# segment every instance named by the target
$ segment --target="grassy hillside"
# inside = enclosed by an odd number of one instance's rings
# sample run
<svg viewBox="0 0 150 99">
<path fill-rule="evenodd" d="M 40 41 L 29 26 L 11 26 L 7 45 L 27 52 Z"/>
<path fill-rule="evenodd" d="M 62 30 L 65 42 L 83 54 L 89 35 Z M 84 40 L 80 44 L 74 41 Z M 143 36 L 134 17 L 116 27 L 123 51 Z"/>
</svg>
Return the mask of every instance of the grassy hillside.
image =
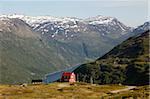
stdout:
<svg viewBox="0 0 150 99">
<path fill-rule="evenodd" d="M 149 31 L 147 31 L 139 35 L 137 35 L 130 38 L 114 48 L 109 52 L 94 62 L 81 65 L 80 67 L 75 70 L 75 74 L 76 72 L 79 76 L 79 80 L 87 82 L 92 82 L 101 84 L 120 83 L 132 85 L 138 85 L 149 84 Z"/>
<path fill-rule="evenodd" d="M 69 85 L 69 83 L 50 83 L 52 84 L 44 85 L 45 84 L 37 85 L 29 85 L 24 87 L 19 85 L 0 85 L 0 97 L 1 99 L 5 98 L 10 99 L 18 99 L 18 97 L 22 99 L 30 99 L 35 98 L 50 99 L 48 98 L 57 99 L 73 99 L 71 98 L 78 99 L 112 99 L 131 98 L 138 98 L 147 99 L 149 95 L 149 90 L 148 86 L 137 87 L 132 90 L 120 91 L 119 93 L 115 93 L 112 91 L 123 90 L 127 88 L 127 86 L 111 85 L 93 85 L 85 83 L 77 83 L 74 85 Z"/>
</svg>

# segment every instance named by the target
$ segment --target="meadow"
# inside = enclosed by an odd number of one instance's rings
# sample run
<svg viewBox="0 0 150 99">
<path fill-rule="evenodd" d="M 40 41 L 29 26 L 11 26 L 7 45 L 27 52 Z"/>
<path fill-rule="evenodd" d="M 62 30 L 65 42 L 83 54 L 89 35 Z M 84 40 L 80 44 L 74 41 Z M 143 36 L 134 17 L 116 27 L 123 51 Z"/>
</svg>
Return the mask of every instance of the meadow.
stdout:
<svg viewBox="0 0 150 99">
<path fill-rule="evenodd" d="M 43 84 L 31 84 L 23 86 L 21 85 L 0 85 L 0 99 L 123 99 L 121 98 L 126 99 L 148 99 L 149 97 L 149 86 L 142 86 L 136 87 L 130 90 L 122 91 L 114 93 L 112 91 L 125 89 L 129 86 L 119 85 L 103 85 L 89 84 L 80 82 L 73 84 L 75 85 L 71 85 L 68 83 L 61 83 L 55 82 L 57 83 Z"/>
</svg>

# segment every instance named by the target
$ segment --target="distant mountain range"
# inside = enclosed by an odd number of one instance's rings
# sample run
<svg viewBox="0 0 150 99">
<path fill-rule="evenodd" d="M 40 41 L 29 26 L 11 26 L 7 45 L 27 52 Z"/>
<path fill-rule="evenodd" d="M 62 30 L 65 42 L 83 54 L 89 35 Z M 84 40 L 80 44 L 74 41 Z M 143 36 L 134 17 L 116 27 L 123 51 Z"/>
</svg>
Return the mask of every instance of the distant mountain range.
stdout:
<svg viewBox="0 0 150 99">
<path fill-rule="evenodd" d="M 98 35 L 100 36 L 112 38 L 117 38 L 127 33 L 132 30 L 131 28 L 126 26 L 116 19 L 117 18 L 111 17 L 102 16 L 100 15 L 98 16 L 85 19 L 81 19 L 73 17 L 61 17 L 43 16 L 36 16 L 36 17 L 20 15 L 1 15 L 0 17 L 16 18 L 20 19 L 24 21 L 33 28 L 33 30 L 37 31 L 44 35 L 48 36 L 50 38 L 62 40 L 66 40 L 70 39 L 75 38 L 83 34 L 83 33 L 87 33 L 88 36 L 88 33 L 93 32 L 100 34 Z"/>
<path fill-rule="evenodd" d="M 124 39 L 124 40 L 135 35 L 137 35 L 137 36 L 146 31 L 150 29 L 150 21 L 149 21 L 147 22 L 146 22 L 142 25 L 138 26 L 137 28 L 133 29 L 133 31 L 128 33 L 123 36 L 125 37 L 118 38 L 122 40 Z"/>
<path fill-rule="evenodd" d="M 115 18 L 111 17 L 98 16 L 85 19 L 82 19 L 70 17 L 63 17 L 65 18 L 46 16 L 39 16 L 35 17 L 20 15 L 0 15 L 0 38 L 1 60 L 1 72 L 2 80 L 0 80 L 1 83 L 14 83 L 30 81 L 34 78 L 34 79 L 41 78 L 46 74 L 54 71 L 59 70 L 81 63 L 95 59 L 100 56 L 101 56 L 107 52 L 122 41 L 130 36 L 129 34 L 133 34 L 133 28 L 126 26 Z"/>
<path fill-rule="evenodd" d="M 149 65 L 150 61 L 149 54 L 150 56 L 149 49 L 149 35 L 150 31 L 148 30 L 144 32 L 138 32 L 138 35 L 135 35 L 131 37 L 114 48 L 106 54 L 95 61 L 90 63 L 84 64 L 77 68 L 74 72 L 77 73 L 80 80 L 86 82 L 92 82 L 100 84 L 118 84 L 120 83 L 130 85 L 142 85 L 149 84 Z M 137 29 L 133 31 L 140 30 L 138 29 Z"/>
</svg>

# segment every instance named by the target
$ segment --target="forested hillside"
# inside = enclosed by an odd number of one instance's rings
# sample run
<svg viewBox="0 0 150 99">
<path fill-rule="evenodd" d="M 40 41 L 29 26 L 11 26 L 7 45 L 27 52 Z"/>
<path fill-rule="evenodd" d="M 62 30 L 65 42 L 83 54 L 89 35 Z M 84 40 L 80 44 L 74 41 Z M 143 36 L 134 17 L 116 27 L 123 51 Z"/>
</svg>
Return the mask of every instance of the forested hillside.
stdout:
<svg viewBox="0 0 150 99">
<path fill-rule="evenodd" d="M 146 31 L 140 35 L 136 35 L 130 38 L 114 48 L 109 52 L 94 62 L 89 63 L 81 65 L 80 67 L 75 70 L 75 73 L 77 73 L 80 81 L 91 82 L 100 84 L 104 84 L 121 83 L 131 85 L 141 85 L 148 84 L 149 82 L 149 31 Z"/>
</svg>

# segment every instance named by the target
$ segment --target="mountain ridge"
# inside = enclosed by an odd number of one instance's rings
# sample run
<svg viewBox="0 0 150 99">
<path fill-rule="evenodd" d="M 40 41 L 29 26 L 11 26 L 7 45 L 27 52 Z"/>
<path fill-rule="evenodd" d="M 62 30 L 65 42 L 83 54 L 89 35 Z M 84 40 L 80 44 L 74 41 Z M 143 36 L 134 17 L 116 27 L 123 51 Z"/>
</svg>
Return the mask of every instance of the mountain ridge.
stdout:
<svg viewBox="0 0 150 99">
<path fill-rule="evenodd" d="M 123 24 L 115 18 L 113 17 L 109 17 L 100 15 L 93 17 L 82 19 L 77 18 L 73 17 L 61 17 L 43 16 L 39 16 L 31 17 L 33 16 L 18 15 L 14 14 L 12 15 L 1 15 L 0 17 L 17 18 L 18 18 L 24 21 L 31 26 L 34 30 L 43 33 L 41 34 L 45 34 L 50 33 L 51 39 L 55 37 L 59 34 L 64 35 L 63 39 L 64 38 L 71 38 L 75 36 L 79 33 L 90 32 L 90 31 L 97 32 L 103 36 L 107 35 L 111 33 L 112 35 L 112 37 L 115 33 L 114 30 L 118 29 L 116 30 L 117 34 L 121 35 L 120 36 L 127 33 L 132 30 L 131 27 L 128 27 Z M 115 35 L 114 37 L 120 37 L 116 35 Z M 114 32 L 112 34 L 111 31 L 113 31 Z M 121 34 L 118 33 L 120 32 Z M 109 38 L 111 37 L 110 35 Z"/>
</svg>

